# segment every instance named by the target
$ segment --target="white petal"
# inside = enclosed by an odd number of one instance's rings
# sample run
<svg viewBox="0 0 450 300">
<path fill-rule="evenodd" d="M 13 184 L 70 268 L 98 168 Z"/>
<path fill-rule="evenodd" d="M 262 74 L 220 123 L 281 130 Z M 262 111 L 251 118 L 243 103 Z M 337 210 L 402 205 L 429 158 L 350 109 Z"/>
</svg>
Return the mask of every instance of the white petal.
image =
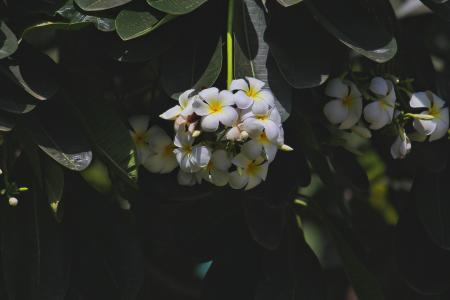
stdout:
<svg viewBox="0 0 450 300">
<path fill-rule="evenodd" d="M 359 97 L 355 97 L 351 106 L 347 117 L 344 122 L 343 121 L 339 127 L 341 129 L 349 129 L 359 121 L 362 113 L 362 99 Z"/>
<path fill-rule="evenodd" d="M 178 105 L 171 108 L 159 116 L 163 119 L 168 120 L 175 120 L 180 114 L 182 110 L 182 108 Z"/>
<path fill-rule="evenodd" d="M 234 80 L 231 82 L 229 90 L 233 91 L 240 90 L 244 91 L 248 91 L 249 89 L 248 83 L 243 79 L 236 79 L 238 80 Z"/>
<path fill-rule="evenodd" d="M 359 90 L 356 85 L 352 82 L 350 82 L 350 94 L 353 98 L 357 98 L 362 96 L 361 92 Z"/>
<path fill-rule="evenodd" d="M 279 125 L 274 123 L 274 122 L 269 120 L 265 122 L 264 123 L 264 130 L 266 135 L 269 140 L 275 143 L 278 137 L 279 133 Z"/>
<path fill-rule="evenodd" d="M 161 153 L 165 151 L 166 147 L 172 144 L 172 140 L 171 139 L 168 135 L 164 133 L 165 134 L 153 135 L 152 136 L 149 142 L 149 151 L 157 153 Z"/>
<path fill-rule="evenodd" d="M 253 104 L 252 109 L 253 113 L 258 114 L 260 113 L 257 113 L 263 111 L 267 111 L 269 110 L 269 106 L 266 102 L 258 100 L 256 101 L 254 101 Z"/>
<path fill-rule="evenodd" d="M 278 149 L 277 145 L 273 144 L 266 144 L 264 145 L 264 149 L 266 156 L 267 160 L 270 162 L 272 162 L 274 159 L 276 155 Z"/>
<path fill-rule="evenodd" d="M 327 103 L 324 107 L 323 111 L 326 117 L 330 122 L 331 123 L 336 125 L 342 122 L 347 118 L 349 113 L 348 108 L 344 105 L 343 104 L 341 100 L 332 100 Z"/>
<path fill-rule="evenodd" d="M 449 126 L 448 122 L 445 122 L 441 120 L 437 120 L 437 125 L 435 129 L 431 135 L 429 140 L 430 142 L 433 141 L 437 140 L 443 137 L 447 134 L 449 127 Z"/>
<path fill-rule="evenodd" d="M 253 160 L 260 156 L 261 156 L 263 147 L 262 146 L 262 145 L 258 143 L 254 140 L 250 140 L 243 145 L 241 149 L 242 151 L 246 156 L 247 157 Z"/>
<path fill-rule="evenodd" d="M 259 167 L 256 171 L 256 175 L 263 180 L 267 180 L 266 179 L 267 176 L 269 163 L 267 162 L 266 162 L 259 166 Z"/>
<path fill-rule="evenodd" d="M 429 98 L 433 99 L 433 102 L 434 106 L 435 106 L 440 109 L 441 108 L 445 105 L 445 101 L 440 98 L 440 97 L 435 94 L 431 92 L 430 91 L 428 95 L 429 97 Z"/>
<path fill-rule="evenodd" d="M 177 132 L 175 136 L 174 143 L 177 147 L 181 147 L 189 145 L 192 145 L 194 141 L 194 139 L 190 133 L 186 131 L 182 128 L 180 128 Z"/>
<path fill-rule="evenodd" d="M 272 120 L 275 124 L 280 125 L 281 125 L 282 121 L 281 120 L 281 116 L 279 112 L 276 108 L 273 108 L 270 113 L 270 120 Z"/>
<path fill-rule="evenodd" d="M 375 101 L 370 103 L 364 108 L 364 116 L 365 120 L 369 123 L 373 123 L 377 121 L 383 112 L 379 101 Z"/>
<path fill-rule="evenodd" d="M 215 185 L 218 186 L 224 186 L 228 183 L 229 179 L 229 173 L 217 169 L 213 169 L 211 172 L 210 177 L 211 182 Z"/>
<path fill-rule="evenodd" d="M 232 171 L 234 172 L 230 173 L 229 180 L 230 186 L 234 189 L 240 189 L 244 187 L 248 182 L 249 177 L 244 174 L 240 175 L 238 171 Z"/>
<path fill-rule="evenodd" d="M 339 78 L 336 78 L 329 81 L 325 89 L 325 94 L 330 97 L 341 99 L 348 95 L 349 91 L 349 87 Z"/>
<path fill-rule="evenodd" d="M 177 180 L 180 185 L 187 186 L 191 186 L 195 185 L 196 181 L 194 175 L 190 173 L 185 172 L 181 170 L 180 169 L 177 175 Z"/>
<path fill-rule="evenodd" d="M 218 116 L 222 124 L 228 127 L 232 127 L 234 125 L 238 118 L 238 114 L 236 110 L 232 107 L 230 107 L 232 106 L 222 107 L 222 111 Z"/>
<path fill-rule="evenodd" d="M 153 173 L 158 173 L 163 169 L 164 165 L 163 166 L 164 163 L 161 155 L 149 155 L 143 162 L 143 166 L 149 171 Z M 177 165 L 176 161 L 175 162 Z"/>
<path fill-rule="evenodd" d="M 401 140 L 400 136 L 399 135 L 391 146 L 390 150 L 391 154 L 394 159 L 398 159 L 401 158 L 400 149 L 400 145 L 402 141 Z"/>
<path fill-rule="evenodd" d="M 180 115 L 184 117 L 186 117 L 192 115 L 194 112 L 193 104 L 194 100 L 191 100 L 181 112 Z"/>
<path fill-rule="evenodd" d="M 417 120 L 416 118 L 413 122 L 413 125 L 416 130 L 420 133 L 425 135 L 429 135 L 433 133 L 435 131 L 437 123 L 436 120 Z"/>
<path fill-rule="evenodd" d="M 229 91 L 228 90 L 224 90 L 220 92 L 218 98 L 222 103 L 225 106 L 230 106 L 235 104 L 234 98 L 233 94 Z"/>
<path fill-rule="evenodd" d="M 199 116 L 205 116 L 209 114 L 210 110 L 209 105 L 199 99 L 197 99 L 193 101 L 192 106 L 194 112 Z"/>
<path fill-rule="evenodd" d="M 251 117 L 255 118 L 255 113 L 253 112 L 251 108 L 249 108 L 241 110 L 240 114 L 241 116 L 241 120 L 243 121 Z"/>
<path fill-rule="evenodd" d="M 213 87 L 210 88 L 206 89 L 205 89 L 200 92 L 199 91 L 198 97 L 199 95 L 200 99 L 208 103 L 212 100 L 218 99 L 219 91 L 217 88 Z"/>
<path fill-rule="evenodd" d="M 371 80 L 370 84 L 369 89 L 374 93 L 381 96 L 385 96 L 388 94 L 389 90 L 389 88 L 386 80 L 381 77 L 375 77 Z"/>
<path fill-rule="evenodd" d="M 248 183 L 246 187 L 245 186 L 245 190 L 249 190 L 255 187 L 261 183 L 262 179 L 260 177 L 254 176 L 249 176 Z"/>
<path fill-rule="evenodd" d="M 257 94 L 257 98 L 256 101 L 258 102 L 262 102 L 269 106 L 274 107 L 275 102 L 273 93 L 269 90 L 267 89 L 263 89 Z"/>
<path fill-rule="evenodd" d="M 228 170 L 231 166 L 231 160 L 228 152 L 222 149 L 221 149 L 214 151 L 211 157 L 211 160 L 215 168 L 224 171 L 228 171 Z"/>
<path fill-rule="evenodd" d="M 129 118 L 129 122 L 132 128 L 135 132 L 143 132 L 147 131 L 149 124 L 150 120 L 149 116 L 143 115 L 137 115 L 139 116 L 134 116 Z"/>
<path fill-rule="evenodd" d="M 163 159 L 163 166 L 161 170 L 160 171 L 161 174 L 166 174 L 171 172 L 176 168 L 178 167 L 178 163 L 175 157 L 175 155 L 171 155 L 169 156 L 163 156 L 162 161 Z"/>
<path fill-rule="evenodd" d="M 211 152 L 209 148 L 205 146 L 204 146 L 197 145 L 192 148 L 192 156 L 195 160 L 195 163 L 200 167 L 206 167 L 208 164 L 211 158 Z"/>
<path fill-rule="evenodd" d="M 219 127 L 220 115 L 221 114 L 213 114 L 202 117 L 201 126 L 204 131 L 212 132 L 217 131 L 218 127 Z"/>
<path fill-rule="evenodd" d="M 232 163 L 237 166 L 242 168 L 246 168 L 251 161 L 248 157 L 241 152 L 242 153 L 237 154 L 232 160 Z"/>
<path fill-rule="evenodd" d="M 251 77 L 246 77 L 246 79 L 249 83 L 250 89 L 254 89 L 254 90 L 259 92 L 263 87 L 265 84 L 264 82 L 255 78 Z"/>
<path fill-rule="evenodd" d="M 239 91 L 234 94 L 234 100 L 239 109 L 246 109 L 250 107 L 253 103 L 253 100 L 246 95 L 245 92 L 241 91 Z"/>
<path fill-rule="evenodd" d="M 181 107 L 185 108 L 190 101 L 190 95 L 196 90 L 194 89 L 190 89 L 182 93 L 179 97 L 179 103 Z"/>
<path fill-rule="evenodd" d="M 427 107 L 427 108 L 431 107 L 430 98 L 429 100 L 428 96 L 426 92 L 415 92 L 411 97 L 410 102 L 410 106 L 414 108 L 423 108 Z"/>
</svg>

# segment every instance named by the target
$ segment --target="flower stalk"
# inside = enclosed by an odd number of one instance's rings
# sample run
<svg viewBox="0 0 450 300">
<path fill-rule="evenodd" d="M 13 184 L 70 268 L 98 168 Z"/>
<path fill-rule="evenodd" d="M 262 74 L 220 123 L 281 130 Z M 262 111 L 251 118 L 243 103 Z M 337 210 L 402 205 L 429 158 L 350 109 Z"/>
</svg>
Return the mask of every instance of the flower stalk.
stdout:
<svg viewBox="0 0 450 300">
<path fill-rule="evenodd" d="M 227 88 L 229 88 L 231 83 L 233 79 L 233 31 L 234 9 L 234 0 L 228 0 L 228 8 L 227 29 L 226 37 L 227 51 Z"/>
</svg>

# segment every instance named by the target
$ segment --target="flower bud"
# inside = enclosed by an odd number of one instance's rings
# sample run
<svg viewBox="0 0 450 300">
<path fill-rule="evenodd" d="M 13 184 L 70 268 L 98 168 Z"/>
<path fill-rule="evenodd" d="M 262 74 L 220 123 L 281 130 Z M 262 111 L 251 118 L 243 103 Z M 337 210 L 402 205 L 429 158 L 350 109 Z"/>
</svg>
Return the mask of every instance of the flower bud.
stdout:
<svg viewBox="0 0 450 300">
<path fill-rule="evenodd" d="M 192 137 L 196 138 L 196 137 L 200 136 L 201 132 L 200 130 L 194 130 L 192 134 Z"/>
<path fill-rule="evenodd" d="M 280 146 L 279 149 L 286 152 L 289 152 L 294 150 L 293 148 L 285 144 L 284 144 Z"/>
<path fill-rule="evenodd" d="M 9 205 L 14 207 L 18 205 L 18 199 L 15 197 L 10 197 L 8 200 Z"/>
<path fill-rule="evenodd" d="M 240 135 L 240 139 L 243 140 L 243 141 L 248 139 L 249 135 L 247 131 L 241 131 Z"/>
</svg>

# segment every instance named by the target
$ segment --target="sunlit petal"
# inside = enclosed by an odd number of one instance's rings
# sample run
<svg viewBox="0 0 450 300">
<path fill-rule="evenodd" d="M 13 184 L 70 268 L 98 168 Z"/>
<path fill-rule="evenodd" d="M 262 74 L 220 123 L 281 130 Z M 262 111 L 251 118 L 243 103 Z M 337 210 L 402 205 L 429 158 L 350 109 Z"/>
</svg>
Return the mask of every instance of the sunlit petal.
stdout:
<svg viewBox="0 0 450 300">
<path fill-rule="evenodd" d="M 371 80 L 370 84 L 369 89 L 374 93 L 380 96 L 385 96 L 388 94 L 389 90 L 388 84 L 386 80 L 381 77 L 375 77 Z"/>
<path fill-rule="evenodd" d="M 415 92 L 411 97 L 410 102 L 410 106 L 414 108 L 427 108 L 431 107 L 431 103 L 429 98 L 426 92 Z"/>
<path fill-rule="evenodd" d="M 329 81 L 325 89 L 325 94 L 330 97 L 337 98 L 341 99 L 348 95 L 349 91 L 349 89 L 347 85 L 339 78 L 336 78 Z"/>
<path fill-rule="evenodd" d="M 349 111 L 347 107 L 343 104 L 341 100 L 332 100 L 327 103 L 324 107 L 324 113 L 326 117 L 330 122 L 331 123 L 336 125 L 342 122 L 348 117 Z"/>
</svg>

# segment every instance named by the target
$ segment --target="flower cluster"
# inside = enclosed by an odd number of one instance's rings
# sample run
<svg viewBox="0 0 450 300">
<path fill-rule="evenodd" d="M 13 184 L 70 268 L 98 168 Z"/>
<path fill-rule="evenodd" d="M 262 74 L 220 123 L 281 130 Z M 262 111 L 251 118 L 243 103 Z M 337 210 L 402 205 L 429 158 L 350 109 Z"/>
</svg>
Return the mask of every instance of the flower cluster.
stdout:
<svg viewBox="0 0 450 300">
<path fill-rule="evenodd" d="M 325 94 L 333 99 L 325 105 L 323 111 L 327 119 L 333 124 L 344 130 L 347 129 L 357 133 L 367 138 L 371 137 L 370 131 L 365 125 L 361 117 L 363 114 L 365 122 L 371 130 L 378 130 L 389 124 L 394 124 L 397 132 L 396 138 L 390 149 L 393 159 L 402 159 L 411 151 L 411 139 L 418 141 L 435 141 L 445 136 L 449 128 L 449 118 L 448 109 L 442 99 L 430 91 L 411 93 L 406 92 L 410 98 L 407 107 L 403 107 L 397 100 L 396 87 L 392 81 L 381 77 L 375 77 L 371 79 L 367 90 L 359 89 L 355 83 L 349 80 L 338 78 L 330 80 L 325 89 Z M 407 135 L 405 127 L 408 121 L 412 119 L 413 131 Z M 419 109 L 418 113 L 412 112 Z"/>
<path fill-rule="evenodd" d="M 284 134 L 280 115 L 275 106 L 275 99 L 270 90 L 264 87 L 264 82 L 254 78 L 232 80 L 229 90 L 220 90 L 214 87 L 204 89 L 197 93 L 193 90 L 186 91 L 179 96 L 178 104 L 160 115 L 162 119 L 174 121 L 175 136 L 172 140 L 165 131 L 155 125 L 149 128 L 149 118 L 142 116 L 130 118 L 131 134 L 136 145 L 138 161 L 148 170 L 155 173 L 170 173 L 179 166 L 178 177 L 179 184 L 189 186 L 206 181 L 218 186 L 230 185 L 234 189 L 244 188 L 248 190 L 256 186 L 266 179 L 269 164 L 274 160 L 278 150 L 291 151 L 290 147 L 284 144 Z"/>
</svg>

